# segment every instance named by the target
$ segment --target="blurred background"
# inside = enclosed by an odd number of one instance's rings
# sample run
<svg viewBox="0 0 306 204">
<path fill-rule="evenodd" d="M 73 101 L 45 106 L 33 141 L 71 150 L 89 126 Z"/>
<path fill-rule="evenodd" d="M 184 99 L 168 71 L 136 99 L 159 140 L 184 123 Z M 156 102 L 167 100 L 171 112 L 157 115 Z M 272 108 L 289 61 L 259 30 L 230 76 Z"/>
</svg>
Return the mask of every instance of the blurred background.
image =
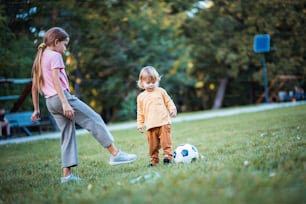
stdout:
<svg viewBox="0 0 306 204">
<path fill-rule="evenodd" d="M 62 27 L 70 34 L 70 42 L 64 58 L 72 92 L 103 116 L 106 122 L 116 122 L 136 119 L 136 96 L 140 91 L 136 85 L 140 68 L 149 65 L 154 66 L 162 76 L 160 86 L 166 89 L 174 100 L 179 112 L 188 112 L 261 103 L 265 103 L 264 93 L 263 66 L 262 60 L 264 55 L 269 93 L 269 103 L 289 101 L 304 100 L 305 78 L 306 70 L 305 55 L 306 0 L 224 0 L 204 1 L 182 0 L 100 0 L 48 0 L 1 0 L 0 12 L 0 63 L 0 106 L 10 112 L 29 111 L 33 110 L 30 93 L 31 73 L 32 65 L 38 46 L 42 41 L 45 31 L 54 26 Z M 270 51 L 263 53 L 255 53 L 253 49 L 254 43 L 254 35 L 265 34 L 270 35 Z M 40 101 L 43 114 L 48 114 L 42 97 Z"/>
</svg>

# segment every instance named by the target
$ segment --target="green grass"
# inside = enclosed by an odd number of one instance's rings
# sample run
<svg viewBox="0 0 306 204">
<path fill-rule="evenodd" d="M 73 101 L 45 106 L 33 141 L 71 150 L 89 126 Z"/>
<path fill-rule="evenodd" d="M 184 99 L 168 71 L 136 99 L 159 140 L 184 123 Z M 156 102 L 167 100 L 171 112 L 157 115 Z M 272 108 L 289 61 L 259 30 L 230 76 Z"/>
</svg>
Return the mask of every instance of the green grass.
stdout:
<svg viewBox="0 0 306 204">
<path fill-rule="evenodd" d="M 112 132 L 116 139 L 116 145 L 126 151 L 138 154 L 138 160 L 132 164 L 112 167 L 108 163 L 108 153 L 89 135 L 78 136 L 79 159 L 80 163 L 78 167 L 73 170 L 75 174 L 85 179 L 83 182 L 60 185 L 61 168 L 59 139 L 45 140 L 21 144 L 0 145 L 0 185 L 0 203 L 125 203 L 129 204 L 146 203 L 194 203 L 223 204 L 232 203 L 236 204 L 245 203 L 256 204 L 297 203 L 302 204 L 306 202 L 306 105 L 299 106 L 283 108 L 260 112 L 188 122 L 173 123 L 173 147 L 181 143 L 190 143 L 195 145 L 201 153 L 201 159 L 188 165 L 177 164 L 169 166 L 161 166 L 154 168 L 148 168 L 149 158 L 147 152 L 147 143 L 145 135 L 139 133 L 134 129 Z M 145 180 L 142 178 L 146 175 L 154 175 L 154 173 L 161 176 Z M 141 181 L 131 184 L 130 180 L 142 176 Z"/>
</svg>

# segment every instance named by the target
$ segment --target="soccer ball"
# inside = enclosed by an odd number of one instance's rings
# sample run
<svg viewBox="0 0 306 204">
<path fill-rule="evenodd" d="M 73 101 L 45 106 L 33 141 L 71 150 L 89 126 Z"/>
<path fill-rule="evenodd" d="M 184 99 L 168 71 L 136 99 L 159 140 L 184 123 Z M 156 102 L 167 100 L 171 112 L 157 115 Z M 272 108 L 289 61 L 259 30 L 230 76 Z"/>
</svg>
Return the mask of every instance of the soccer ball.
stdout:
<svg viewBox="0 0 306 204">
<path fill-rule="evenodd" d="M 173 159 L 175 163 L 190 163 L 198 159 L 199 157 L 199 153 L 197 149 L 194 145 L 188 144 L 180 144 L 175 150 L 173 155 Z"/>
</svg>

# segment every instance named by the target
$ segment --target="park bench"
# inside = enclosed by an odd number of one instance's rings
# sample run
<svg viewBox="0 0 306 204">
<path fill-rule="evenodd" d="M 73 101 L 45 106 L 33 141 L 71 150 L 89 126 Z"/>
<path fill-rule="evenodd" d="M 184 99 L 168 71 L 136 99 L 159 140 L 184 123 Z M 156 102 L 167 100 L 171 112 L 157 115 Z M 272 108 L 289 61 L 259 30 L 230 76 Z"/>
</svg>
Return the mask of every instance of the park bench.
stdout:
<svg viewBox="0 0 306 204">
<path fill-rule="evenodd" d="M 41 133 L 41 126 L 44 125 L 51 125 L 51 122 L 49 121 L 40 121 L 32 122 L 31 119 L 32 112 L 28 111 L 29 112 L 17 112 L 9 113 L 5 115 L 6 119 L 9 121 L 11 129 L 12 128 L 13 128 L 17 129 L 19 136 L 20 134 L 20 130 L 23 130 L 28 136 L 32 136 L 32 132 L 28 129 L 31 127 L 38 127 L 39 133 L 40 135 Z"/>
</svg>

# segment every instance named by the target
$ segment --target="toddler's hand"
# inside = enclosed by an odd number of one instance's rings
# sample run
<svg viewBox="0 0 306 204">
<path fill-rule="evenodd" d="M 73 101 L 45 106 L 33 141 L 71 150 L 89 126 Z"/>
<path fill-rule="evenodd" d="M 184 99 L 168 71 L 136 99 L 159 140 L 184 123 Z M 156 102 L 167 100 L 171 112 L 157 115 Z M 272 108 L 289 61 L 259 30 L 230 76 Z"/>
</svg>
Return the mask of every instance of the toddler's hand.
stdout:
<svg viewBox="0 0 306 204">
<path fill-rule="evenodd" d="M 176 117 L 177 113 L 177 111 L 174 107 L 172 110 L 171 108 L 169 112 L 171 117 Z"/>
<path fill-rule="evenodd" d="M 138 128 L 138 130 L 141 134 L 142 133 L 144 132 L 144 128 Z"/>
</svg>

